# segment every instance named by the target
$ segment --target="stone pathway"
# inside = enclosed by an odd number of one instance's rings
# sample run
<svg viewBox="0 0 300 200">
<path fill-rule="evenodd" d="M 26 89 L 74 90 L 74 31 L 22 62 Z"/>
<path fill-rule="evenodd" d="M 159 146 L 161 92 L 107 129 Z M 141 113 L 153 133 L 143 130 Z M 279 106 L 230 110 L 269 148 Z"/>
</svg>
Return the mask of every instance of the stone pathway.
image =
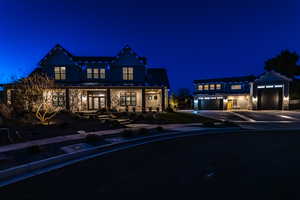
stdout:
<svg viewBox="0 0 300 200">
<path fill-rule="evenodd" d="M 124 130 L 125 129 L 132 129 L 134 130 L 142 128 L 152 129 L 157 127 L 160 126 L 167 130 L 174 131 L 189 131 L 200 130 L 204 130 L 207 128 L 196 127 L 201 125 L 201 123 L 195 123 L 193 124 L 169 124 L 165 125 L 147 124 L 128 124 L 127 127 L 129 128 L 125 128 L 110 130 L 99 131 L 93 132 L 86 132 L 78 134 L 68 135 L 42 139 L 38 140 L 36 140 L 20 143 L 3 146 L 0 147 L 0 153 L 16 150 L 21 149 L 35 145 L 44 145 L 63 142 L 68 141 L 82 139 L 86 137 L 86 135 L 90 134 L 103 135 L 110 135 L 117 134 Z"/>
</svg>

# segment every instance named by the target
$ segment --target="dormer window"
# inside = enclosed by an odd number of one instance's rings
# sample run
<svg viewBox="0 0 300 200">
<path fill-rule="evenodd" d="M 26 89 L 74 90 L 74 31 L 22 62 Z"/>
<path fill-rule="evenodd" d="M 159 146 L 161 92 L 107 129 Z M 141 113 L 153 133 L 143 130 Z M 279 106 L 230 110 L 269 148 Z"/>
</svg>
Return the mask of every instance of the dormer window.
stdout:
<svg viewBox="0 0 300 200">
<path fill-rule="evenodd" d="M 198 85 L 198 90 L 201 91 L 203 90 L 203 85 Z"/>
<path fill-rule="evenodd" d="M 105 69 L 103 68 L 87 68 L 87 79 L 105 79 Z"/>
<path fill-rule="evenodd" d="M 133 67 L 123 67 L 123 80 L 133 80 Z"/>
<path fill-rule="evenodd" d="M 55 67 L 54 70 L 55 76 L 55 80 L 65 80 L 66 78 L 66 67 Z"/>
<path fill-rule="evenodd" d="M 204 90 L 209 90 L 209 85 L 204 85 Z"/>
<path fill-rule="evenodd" d="M 231 90 L 241 90 L 241 84 L 234 84 L 236 85 L 231 85 Z"/>
</svg>

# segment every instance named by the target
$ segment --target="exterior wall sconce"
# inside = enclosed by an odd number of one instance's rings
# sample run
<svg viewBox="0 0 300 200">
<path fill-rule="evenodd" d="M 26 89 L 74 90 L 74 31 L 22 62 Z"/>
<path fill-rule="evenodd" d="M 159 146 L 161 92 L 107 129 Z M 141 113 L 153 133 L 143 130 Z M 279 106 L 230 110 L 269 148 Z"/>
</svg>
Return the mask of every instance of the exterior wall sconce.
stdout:
<svg viewBox="0 0 300 200">
<path fill-rule="evenodd" d="M 257 102 L 258 98 L 257 100 L 257 97 L 252 97 L 252 101 L 255 102 Z"/>
<path fill-rule="evenodd" d="M 224 98 L 223 101 L 225 103 L 229 102 L 227 101 L 229 100 Z"/>
<path fill-rule="evenodd" d="M 284 95 L 283 100 L 285 101 L 289 101 L 289 96 L 285 97 Z"/>
</svg>

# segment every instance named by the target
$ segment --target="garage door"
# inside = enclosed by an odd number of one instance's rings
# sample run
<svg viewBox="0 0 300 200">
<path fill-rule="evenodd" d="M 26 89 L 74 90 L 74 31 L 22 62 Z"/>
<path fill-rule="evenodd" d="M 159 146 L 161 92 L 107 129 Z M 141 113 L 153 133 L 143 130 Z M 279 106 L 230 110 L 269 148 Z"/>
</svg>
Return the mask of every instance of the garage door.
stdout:
<svg viewBox="0 0 300 200">
<path fill-rule="evenodd" d="M 276 89 L 275 88 L 271 89 L 263 89 L 258 91 L 258 109 L 263 110 L 281 110 L 282 108 L 282 89 L 280 88 Z"/>
<path fill-rule="evenodd" d="M 221 99 L 207 99 L 209 100 L 204 99 L 203 100 L 199 100 L 198 102 L 199 106 L 198 104 L 200 110 L 222 110 L 223 108 L 223 100 Z"/>
</svg>

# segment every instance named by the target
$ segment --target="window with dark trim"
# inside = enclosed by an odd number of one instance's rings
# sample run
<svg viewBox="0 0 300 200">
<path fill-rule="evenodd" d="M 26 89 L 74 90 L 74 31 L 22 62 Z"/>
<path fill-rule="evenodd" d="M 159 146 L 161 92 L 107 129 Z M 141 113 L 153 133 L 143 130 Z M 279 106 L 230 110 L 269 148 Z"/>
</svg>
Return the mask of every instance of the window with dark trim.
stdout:
<svg viewBox="0 0 300 200">
<path fill-rule="evenodd" d="M 66 78 L 66 67 L 55 67 L 54 70 L 55 76 L 55 80 L 65 80 Z"/>
<path fill-rule="evenodd" d="M 121 92 L 120 95 L 120 105 L 123 106 L 136 106 L 136 92 Z"/>
<path fill-rule="evenodd" d="M 231 90 L 241 90 L 242 89 L 242 85 L 240 84 L 234 84 L 236 85 L 231 85 Z"/>
<path fill-rule="evenodd" d="M 133 80 L 133 67 L 123 67 L 123 80 Z"/>
<path fill-rule="evenodd" d="M 57 107 L 61 107 L 65 106 L 65 93 L 63 92 L 53 92 L 52 97 L 52 102 L 53 106 Z"/>
<path fill-rule="evenodd" d="M 105 79 L 105 69 L 103 68 L 87 68 L 87 79 Z"/>
<path fill-rule="evenodd" d="M 201 91 L 203 90 L 203 85 L 198 85 L 198 90 Z"/>
</svg>

